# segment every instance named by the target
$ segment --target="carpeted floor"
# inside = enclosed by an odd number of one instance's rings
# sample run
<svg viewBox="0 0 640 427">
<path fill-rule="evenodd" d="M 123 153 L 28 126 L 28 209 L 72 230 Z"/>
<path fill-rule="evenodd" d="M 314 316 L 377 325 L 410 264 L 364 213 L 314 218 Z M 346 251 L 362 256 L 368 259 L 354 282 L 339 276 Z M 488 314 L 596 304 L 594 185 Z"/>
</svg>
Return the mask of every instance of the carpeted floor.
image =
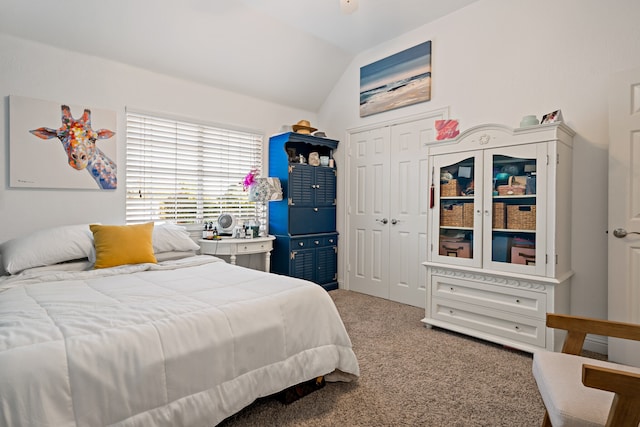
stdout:
<svg viewBox="0 0 640 427">
<path fill-rule="evenodd" d="M 274 399 L 262 399 L 220 424 L 225 427 L 240 426 L 504 426 L 539 426 L 543 418 L 544 408 L 531 372 L 532 359 L 529 354 L 511 350 L 489 343 L 439 329 L 428 329 L 420 322 L 425 310 L 350 291 L 330 291 L 347 329 L 360 364 L 361 376 L 355 383 L 329 383 L 323 388 L 289 405 L 284 405 Z"/>
</svg>

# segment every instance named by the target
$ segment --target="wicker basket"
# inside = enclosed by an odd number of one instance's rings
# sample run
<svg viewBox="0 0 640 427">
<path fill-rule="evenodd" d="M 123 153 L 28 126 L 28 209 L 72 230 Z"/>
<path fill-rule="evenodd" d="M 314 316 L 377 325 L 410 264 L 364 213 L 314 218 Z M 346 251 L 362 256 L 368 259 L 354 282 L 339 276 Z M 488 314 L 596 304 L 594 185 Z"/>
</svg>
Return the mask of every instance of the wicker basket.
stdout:
<svg viewBox="0 0 640 427">
<path fill-rule="evenodd" d="M 441 210 L 441 215 L 440 222 L 441 226 L 462 227 L 464 223 L 463 222 L 464 211 L 463 204 L 456 203 L 452 204 L 442 205 Z"/>
<path fill-rule="evenodd" d="M 467 227 L 472 228 L 474 225 L 474 204 L 472 203 L 464 203 L 463 206 L 463 227 Z"/>
<path fill-rule="evenodd" d="M 515 185 L 499 185 L 497 188 L 499 196 L 521 195 L 525 194 L 525 190 L 526 188 L 525 186 Z"/>
<path fill-rule="evenodd" d="M 459 182 L 455 179 L 451 179 L 446 183 L 441 183 L 440 188 L 440 197 L 456 197 L 461 195 L 461 190 Z"/>
<path fill-rule="evenodd" d="M 492 227 L 495 229 L 506 229 L 506 210 L 505 203 L 499 202 L 493 202 L 493 212 Z"/>
<path fill-rule="evenodd" d="M 507 205 L 507 229 L 530 230 L 536 230 L 536 205 Z"/>
</svg>

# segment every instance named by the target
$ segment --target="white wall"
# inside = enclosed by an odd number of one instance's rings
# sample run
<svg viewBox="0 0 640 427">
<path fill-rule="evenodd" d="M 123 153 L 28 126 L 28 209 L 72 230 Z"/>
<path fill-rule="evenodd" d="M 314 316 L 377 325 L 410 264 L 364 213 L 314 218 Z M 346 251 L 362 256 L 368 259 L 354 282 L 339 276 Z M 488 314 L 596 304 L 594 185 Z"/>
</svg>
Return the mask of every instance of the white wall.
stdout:
<svg viewBox="0 0 640 427">
<path fill-rule="evenodd" d="M 574 276 L 572 290 L 572 314 L 607 318 L 607 230 L 608 80 L 612 72 L 640 66 L 640 2 L 633 0 L 606 2 L 599 0 L 481 0 L 463 9 L 358 56 L 345 73 L 321 109 L 319 119 L 329 135 L 346 140 L 346 130 L 445 107 L 449 108 L 451 118 L 459 118 L 462 130 L 483 123 L 497 123 L 517 127 L 522 117 L 528 114 L 540 115 L 560 108 L 567 124 L 577 132 L 574 142 L 574 165 L 572 198 L 573 216 L 572 238 Z M 359 119 L 359 68 L 427 40 L 432 40 L 432 98 L 429 102 Z M 339 229 L 343 231 L 345 200 L 340 200 Z M 337 152 L 338 161 L 346 165 L 344 145 Z M 339 175 L 339 189 L 344 187 L 345 172 Z"/>
<path fill-rule="evenodd" d="M 54 48 L 11 37 L 0 35 L 0 92 L 2 96 L 0 130 L 3 142 L 0 154 L 0 242 L 33 230 L 55 225 L 95 222 L 119 224 L 125 221 L 125 106 L 213 123 L 225 124 L 255 130 L 265 134 L 265 141 L 284 124 L 292 124 L 303 118 L 316 123 L 316 114 L 275 104 L 139 69 L 118 63 Z M 117 112 L 117 160 L 119 180 L 118 190 L 113 191 L 79 191 L 23 189 L 8 188 L 9 122 L 8 95 L 15 95 L 98 108 L 112 109 Z"/>
</svg>

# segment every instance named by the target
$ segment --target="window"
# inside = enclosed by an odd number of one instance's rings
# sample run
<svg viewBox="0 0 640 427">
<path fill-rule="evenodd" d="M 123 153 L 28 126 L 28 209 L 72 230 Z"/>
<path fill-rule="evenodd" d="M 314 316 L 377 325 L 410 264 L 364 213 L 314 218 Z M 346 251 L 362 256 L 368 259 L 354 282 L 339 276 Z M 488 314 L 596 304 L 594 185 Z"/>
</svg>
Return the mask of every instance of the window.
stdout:
<svg viewBox="0 0 640 427">
<path fill-rule="evenodd" d="M 126 154 L 126 223 L 136 223 L 150 221 L 168 221 L 185 224 L 215 221 L 221 213 L 232 213 L 240 221 L 248 221 L 260 215 L 256 203 L 248 201 L 248 193 L 243 190 L 242 180 L 253 169 L 261 170 L 263 138 L 258 133 L 201 124 L 127 111 L 126 116 L 127 133 Z"/>
</svg>

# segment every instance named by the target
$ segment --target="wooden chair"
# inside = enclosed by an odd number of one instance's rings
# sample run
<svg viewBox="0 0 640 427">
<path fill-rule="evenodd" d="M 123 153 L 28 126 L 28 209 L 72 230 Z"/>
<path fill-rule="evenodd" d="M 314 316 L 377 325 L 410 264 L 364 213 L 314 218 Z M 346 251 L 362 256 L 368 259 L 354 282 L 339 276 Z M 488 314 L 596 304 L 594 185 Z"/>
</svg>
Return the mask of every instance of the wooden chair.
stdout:
<svg viewBox="0 0 640 427">
<path fill-rule="evenodd" d="M 640 423 L 640 368 L 592 359 L 580 356 L 586 335 L 591 334 L 640 341 L 640 325 L 581 317 L 547 313 L 547 327 L 568 330 L 561 353 L 542 351 L 535 353 L 533 359 L 533 373 L 546 409 L 542 427 L 579 426 L 596 426 L 637 427 Z"/>
</svg>

